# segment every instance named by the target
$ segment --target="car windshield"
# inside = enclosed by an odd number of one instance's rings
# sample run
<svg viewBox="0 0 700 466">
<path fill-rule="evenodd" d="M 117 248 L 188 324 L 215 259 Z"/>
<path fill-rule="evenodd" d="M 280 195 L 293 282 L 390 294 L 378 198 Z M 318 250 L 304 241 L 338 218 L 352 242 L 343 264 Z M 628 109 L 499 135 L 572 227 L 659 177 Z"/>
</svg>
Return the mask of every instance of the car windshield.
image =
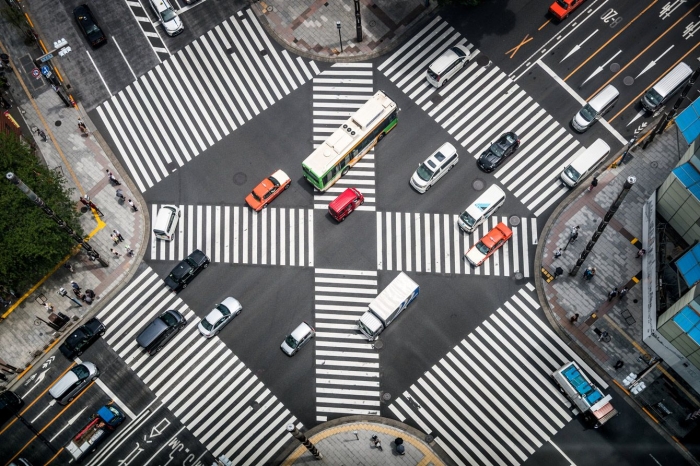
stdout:
<svg viewBox="0 0 700 466">
<path fill-rule="evenodd" d="M 581 117 L 587 122 L 592 122 L 596 115 L 596 111 L 592 108 L 590 104 L 586 104 L 586 105 L 580 112 Z"/>
<path fill-rule="evenodd" d="M 556 0 L 556 3 L 565 10 L 569 8 L 569 6 L 566 2 L 565 0 Z"/>
<path fill-rule="evenodd" d="M 254 190 L 253 192 L 251 192 L 252 197 L 257 201 L 261 201 L 261 199 L 255 192 Z"/>
<path fill-rule="evenodd" d="M 290 335 L 286 337 L 285 342 L 290 348 L 294 349 L 298 346 L 298 342 L 294 339 L 292 335 Z"/>
<path fill-rule="evenodd" d="M 432 177 L 434 173 L 434 172 L 427 167 L 425 163 L 421 163 L 418 168 L 416 172 L 419 177 L 423 180 L 425 181 L 429 181 Z"/>
<path fill-rule="evenodd" d="M 204 329 L 208 331 L 211 331 L 213 327 L 213 325 L 209 322 L 207 318 L 205 316 L 205 318 L 201 320 L 201 324 Z"/>
<path fill-rule="evenodd" d="M 231 311 L 225 306 L 222 304 L 218 304 L 216 307 L 222 314 L 224 317 L 227 316 L 231 315 Z"/>
<path fill-rule="evenodd" d="M 271 175 L 268 179 L 269 181 L 273 183 L 274 186 L 280 186 L 280 182 L 273 177 Z"/>
<path fill-rule="evenodd" d="M 83 365 L 82 364 L 75 366 L 72 370 L 72 372 L 77 376 L 79 380 L 82 380 L 88 377 L 89 373 L 89 370 Z"/>
<path fill-rule="evenodd" d="M 654 89 L 652 88 L 646 93 L 647 100 L 655 106 L 659 105 L 661 103 L 662 99 L 661 95 Z"/>
<path fill-rule="evenodd" d="M 580 177 L 580 173 L 570 166 L 569 166 L 565 169 L 565 173 L 572 181 L 576 182 Z"/>
<path fill-rule="evenodd" d="M 475 224 L 476 220 L 470 215 L 465 211 L 460 215 L 460 219 L 469 227 L 471 227 Z"/>
<path fill-rule="evenodd" d="M 177 321 L 177 319 L 170 313 L 165 313 L 161 316 L 161 320 L 169 327 L 176 325 Z"/>
<path fill-rule="evenodd" d="M 162 18 L 164 22 L 168 22 L 171 21 L 177 17 L 177 14 L 171 9 L 166 9 L 161 12 Z"/>
<path fill-rule="evenodd" d="M 483 254 L 488 254 L 489 252 L 489 248 L 481 241 L 479 241 L 475 246 L 477 250 L 481 252 Z"/>
<path fill-rule="evenodd" d="M 461 49 L 458 47 L 452 47 L 451 50 L 461 58 L 466 56 L 462 49 Z"/>
</svg>

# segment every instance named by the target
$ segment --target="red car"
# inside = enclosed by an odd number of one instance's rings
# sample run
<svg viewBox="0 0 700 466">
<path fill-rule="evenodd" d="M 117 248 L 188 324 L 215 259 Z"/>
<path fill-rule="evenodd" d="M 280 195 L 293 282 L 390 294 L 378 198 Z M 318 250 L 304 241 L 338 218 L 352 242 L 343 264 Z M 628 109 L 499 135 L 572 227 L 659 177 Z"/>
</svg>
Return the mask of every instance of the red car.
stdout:
<svg viewBox="0 0 700 466">
<path fill-rule="evenodd" d="M 465 256 L 470 263 L 474 266 L 481 266 L 485 260 L 497 250 L 507 241 L 512 237 L 512 230 L 506 226 L 503 222 L 502 222 L 497 225 L 485 236 L 477 243 L 468 250 Z"/>
<path fill-rule="evenodd" d="M 341 222 L 352 212 L 359 206 L 364 203 L 364 196 L 355 188 L 348 188 L 329 204 L 329 213 L 336 221 Z"/>
<path fill-rule="evenodd" d="M 284 190 L 288 189 L 291 183 L 289 176 L 283 170 L 278 170 L 255 187 L 251 193 L 245 199 L 246 203 L 255 211 L 259 211 L 266 207 L 273 200 Z"/>
<path fill-rule="evenodd" d="M 563 20 L 571 13 L 582 4 L 583 4 L 585 0 L 557 0 L 550 6 L 549 11 L 553 16 L 559 20 Z"/>
</svg>

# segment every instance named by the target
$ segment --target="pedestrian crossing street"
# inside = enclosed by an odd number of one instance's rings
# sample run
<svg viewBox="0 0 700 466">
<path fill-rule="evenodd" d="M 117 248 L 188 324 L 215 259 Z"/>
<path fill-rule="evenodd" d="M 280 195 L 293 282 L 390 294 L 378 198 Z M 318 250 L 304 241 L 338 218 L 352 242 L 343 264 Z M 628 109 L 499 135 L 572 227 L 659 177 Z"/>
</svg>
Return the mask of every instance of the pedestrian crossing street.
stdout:
<svg viewBox="0 0 700 466">
<path fill-rule="evenodd" d="M 521 146 L 494 174 L 498 181 L 538 217 L 568 191 L 560 185 L 558 178 L 565 164 L 585 148 L 560 124 L 511 79 L 486 57 L 480 60 L 480 52 L 439 16 L 376 68 L 382 72 L 453 137 L 475 158 L 485 151 L 493 141 L 505 132 L 513 131 L 520 137 Z M 426 81 L 425 73 L 430 64 L 448 48 L 455 45 L 463 45 L 469 48 L 473 58 L 467 65 L 438 90 Z"/>
<path fill-rule="evenodd" d="M 104 339 L 110 346 L 202 444 L 217 458 L 224 453 L 235 465 L 265 464 L 292 440 L 286 431 L 287 424 L 294 424 L 301 429 L 302 425 L 244 364 L 234 355 L 218 337 L 204 339 L 196 328 L 199 320 L 191 309 L 176 295 L 170 292 L 152 269 L 148 268 L 141 273 L 102 310 L 98 317 L 107 327 Z M 187 318 L 187 325 L 168 344 L 165 349 L 152 356 L 146 354 L 136 345 L 135 337 L 156 316 L 168 309 L 178 310 Z"/>
<path fill-rule="evenodd" d="M 146 255 L 146 259 L 161 260 L 180 260 L 196 249 L 200 249 L 214 262 L 241 264 L 294 266 L 313 267 L 314 261 L 313 209 L 277 208 L 269 207 L 257 213 L 247 207 L 211 205 L 179 205 L 182 212 L 174 239 L 170 241 L 156 239 L 151 225 L 151 243 Z M 151 222 L 155 222 L 160 205 L 153 204 L 151 208 Z"/>
<path fill-rule="evenodd" d="M 533 285 L 528 284 L 507 301 L 389 406 L 391 413 L 402 422 L 409 421 L 431 435 L 456 464 L 485 465 L 517 465 L 523 462 L 578 414 L 550 377 L 551 372 L 574 359 L 600 388 L 608 388 L 607 384 L 594 372 L 533 312 L 539 308 Z"/>
<path fill-rule="evenodd" d="M 532 267 L 530 257 L 536 247 L 538 230 L 536 218 L 515 218 L 517 225 L 511 223 L 514 218 L 492 216 L 490 220 L 485 222 L 472 234 L 465 234 L 457 224 L 458 214 L 401 213 L 397 212 L 377 212 L 377 269 L 413 272 L 505 276 L 509 276 L 519 272 L 525 277 L 530 277 Z M 513 237 L 507 242 L 479 267 L 472 267 L 464 256 L 467 250 L 482 238 L 499 222 L 503 222 L 513 230 Z"/>
<path fill-rule="evenodd" d="M 320 145 L 367 101 L 372 97 L 375 91 L 373 84 L 373 69 L 371 63 L 337 63 L 313 78 L 313 133 L 314 149 Z M 335 185 L 323 193 L 314 191 L 314 208 L 326 210 L 330 202 L 348 187 L 356 187 L 365 197 L 365 203 L 356 210 L 375 211 L 376 203 L 374 149 L 371 149 L 349 172 L 338 180 Z"/>
<path fill-rule="evenodd" d="M 367 309 L 369 302 L 377 296 L 377 271 L 355 270 L 315 269 L 315 323 L 316 335 L 315 340 L 316 350 L 315 354 L 317 422 L 321 422 L 340 417 L 351 415 L 380 415 L 380 388 L 379 356 L 373 345 L 357 330 L 356 322 Z"/>
<path fill-rule="evenodd" d="M 188 45 L 141 77 L 98 107 L 97 112 L 113 142 L 112 146 L 124 162 L 140 191 L 144 192 L 167 177 L 172 172 L 220 141 L 241 126 L 304 84 L 320 71 L 313 61 L 305 61 L 300 57 L 293 59 L 286 50 L 276 51 L 251 9 L 245 9 L 240 16 L 233 16 Z"/>
</svg>

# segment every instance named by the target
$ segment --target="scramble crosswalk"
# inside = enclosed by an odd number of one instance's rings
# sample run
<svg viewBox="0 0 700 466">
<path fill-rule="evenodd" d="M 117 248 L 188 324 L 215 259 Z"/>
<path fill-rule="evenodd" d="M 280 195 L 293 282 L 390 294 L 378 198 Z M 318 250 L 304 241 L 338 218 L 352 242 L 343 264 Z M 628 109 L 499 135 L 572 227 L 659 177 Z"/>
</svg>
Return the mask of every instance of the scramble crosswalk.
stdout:
<svg viewBox="0 0 700 466">
<path fill-rule="evenodd" d="M 489 221 L 485 222 L 471 234 L 464 233 L 457 224 L 458 215 L 443 214 L 385 212 L 377 212 L 377 270 L 392 270 L 414 272 L 508 276 L 520 272 L 525 277 L 531 277 L 531 266 L 530 255 L 536 247 L 538 232 L 536 218 L 500 217 L 493 216 Z M 499 222 L 503 222 L 510 227 L 513 232 L 512 239 L 507 242 L 479 267 L 472 267 L 464 257 L 465 252 L 483 237 Z"/>
<path fill-rule="evenodd" d="M 115 151 L 123 160 L 139 190 L 143 192 L 160 182 L 175 170 L 223 139 L 251 119 L 297 89 L 320 71 L 313 61 L 307 62 L 298 57 L 294 61 L 286 50 L 277 51 L 250 9 L 245 9 L 242 15 L 233 16 L 183 48 L 98 107 L 97 111 L 113 144 Z"/>
<path fill-rule="evenodd" d="M 356 321 L 366 311 L 368 303 L 377 296 L 377 271 L 359 270 L 315 269 L 315 297 L 316 393 L 317 421 L 322 422 L 339 417 L 351 415 L 380 415 L 380 407 L 379 356 L 372 343 L 357 331 Z"/>
<path fill-rule="evenodd" d="M 535 312 L 539 307 L 534 294 L 534 285 L 528 284 L 507 301 L 391 404 L 388 409 L 399 421 L 412 423 L 431 435 L 456 464 L 515 466 L 522 463 L 569 422 L 577 412 L 551 379 L 550 374 L 572 359 L 602 388 L 608 388 L 607 384 L 567 346 Z"/>
<path fill-rule="evenodd" d="M 367 101 L 374 95 L 372 63 L 337 63 L 313 78 L 313 131 L 314 149 L 320 145 Z M 371 149 L 352 169 L 324 193 L 314 191 L 314 209 L 327 209 L 330 202 L 340 193 L 349 187 L 356 187 L 365 197 L 365 203 L 356 210 L 374 211 L 376 202 L 374 149 Z"/>
<path fill-rule="evenodd" d="M 196 328 L 199 320 L 191 309 L 176 295 L 170 292 L 152 269 L 146 268 L 97 315 L 107 328 L 104 339 L 147 386 L 215 457 L 225 454 L 236 465 L 265 464 L 292 440 L 286 431 L 286 425 L 293 424 L 300 428 L 301 424 L 244 364 L 228 348 L 218 337 L 204 339 Z M 175 309 L 186 317 L 188 323 L 168 344 L 167 349 L 150 356 L 137 346 L 135 338 L 145 325 L 166 309 Z"/>
<path fill-rule="evenodd" d="M 152 233 L 150 247 L 147 253 L 147 259 L 160 260 L 180 260 L 196 249 L 200 249 L 214 262 L 249 264 L 313 267 L 314 263 L 313 209 L 277 208 L 270 207 L 257 213 L 246 207 L 211 205 L 180 205 L 181 215 L 173 241 L 158 240 Z M 151 220 L 155 221 L 160 206 L 155 204 L 151 206 Z"/>
<path fill-rule="evenodd" d="M 475 158 L 485 151 L 493 141 L 505 132 L 513 131 L 520 137 L 521 147 L 494 174 L 497 180 L 538 217 L 568 191 L 557 181 L 562 168 L 584 148 L 569 132 L 542 108 L 522 89 L 502 71 L 485 57 L 480 61 L 480 52 L 440 17 L 436 18 L 376 68 L 384 74 L 451 135 Z M 471 60 L 447 83 L 437 90 L 425 80 L 425 70 L 444 50 L 456 44 L 470 48 Z"/>
</svg>

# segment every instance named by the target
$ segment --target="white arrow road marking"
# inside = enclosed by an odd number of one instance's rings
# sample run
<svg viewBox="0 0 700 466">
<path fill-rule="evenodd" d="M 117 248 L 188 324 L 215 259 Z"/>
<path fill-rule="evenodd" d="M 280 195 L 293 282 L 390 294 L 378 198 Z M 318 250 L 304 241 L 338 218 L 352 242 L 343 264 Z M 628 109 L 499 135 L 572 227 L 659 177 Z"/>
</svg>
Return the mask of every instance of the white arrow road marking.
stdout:
<svg viewBox="0 0 700 466">
<path fill-rule="evenodd" d="M 83 413 L 86 409 L 87 408 L 84 408 L 79 412 L 72 418 L 68 420 L 67 424 L 60 429 L 50 440 L 50 442 L 52 442 L 68 427 L 73 425 L 76 421 Z"/>
<path fill-rule="evenodd" d="M 46 374 L 49 370 L 50 369 L 46 369 L 46 370 L 38 374 L 35 374 L 36 376 L 34 385 L 22 396 L 22 400 L 23 399 L 29 395 L 34 388 L 38 386 L 40 382 L 44 379 Z"/>
<path fill-rule="evenodd" d="M 585 39 L 579 44 L 578 44 L 572 48 L 572 50 L 559 62 L 561 63 L 569 57 L 580 49 L 583 44 L 584 44 L 591 38 L 600 30 L 597 29 L 592 33 Z"/>
<path fill-rule="evenodd" d="M 42 364 L 42 368 L 46 368 L 54 361 L 55 357 L 55 355 L 49 358 Z"/>
<path fill-rule="evenodd" d="M 635 77 L 635 81 L 637 79 L 643 74 L 657 64 L 658 61 L 675 46 L 673 45 L 672 45 L 658 57 L 654 60 L 653 60 Z"/>
<path fill-rule="evenodd" d="M 625 126 L 629 126 L 634 122 L 640 118 L 646 113 L 645 110 L 640 110 L 637 115 L 631 119 L 629 123 Z"/>
<path fill-rule="evenodd" d="M 56 401 L 52 399 L 44 409 L 31 421 L 33 423 L 37 421 L 45 412 L 56 404 Z"/>
<path fill-rule="evenodd" d="M 609 60 L 602 65 L 597 68 L 596 69 L 581 85 L 580 87 L 581 87 L 592 78 L 598 74 L 614 59 L 621 53 L 622 53 L 622 50 L 619 50 L 616 54 L 612 56 Z"/>
</svg>

